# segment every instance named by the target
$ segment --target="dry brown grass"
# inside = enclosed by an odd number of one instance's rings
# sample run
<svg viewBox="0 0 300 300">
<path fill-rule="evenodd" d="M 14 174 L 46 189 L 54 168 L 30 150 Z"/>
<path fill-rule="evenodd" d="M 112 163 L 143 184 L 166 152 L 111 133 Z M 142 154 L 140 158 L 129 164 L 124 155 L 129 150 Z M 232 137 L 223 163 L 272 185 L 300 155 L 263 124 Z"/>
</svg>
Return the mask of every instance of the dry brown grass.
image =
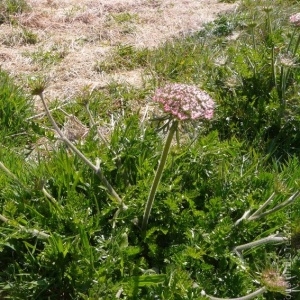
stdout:
<svg viewBox="0 0 300 300">
<path fill-rule="evenodd" d="M 141 70 L 127 72 L 119 72 L 115 74 L 107 74 L 96 72 L 94 66 L 97 61 L 104 60 L 106 56 L 116 44 L 127 44 L 139 47 L 156 47 L 163 42 L 182 33 L 189 32 L 199 29 L 203 23 L 214 19 L 218 13 L 234 8 L 233 4 L 220 3 L 216 0 L 88 0 L 27 0 L 28 4 L 34 9 L 29 13 L 24 13 L 14 17 L 20 26 L 31 30 L 38 35 L 38 43 L 34 45 L 23 44 L 15 42 L 10 45 L 5 45 L 4 38 L 10 36 L 13 41 L 16 29 L 7 24 L 1 24 L 0 57 L 1 67 L 9 72 L 19 80 L 27 76 L 33 76 L 37 73 L 47 75 L 51 79 L 50 84 L 46 92 L 46 96 L 49 100 L 58 98 L 64 100 L 72 98 L 83 86 L 90 85 L 94 87 L 105 85 L 111 80 L 123 81 L 138 85 L 142 84 L 141 75 Z M 37 48 L 45 50 L 63 48 L 66 54 L 62 61 L 56 64 L 45 67 L 34 64 L 24 53 L 34 53 Z M 129 17 L 134 16 L 131 20 L 122 21 L 122 15 L 126 13 Z"/>
</svg>

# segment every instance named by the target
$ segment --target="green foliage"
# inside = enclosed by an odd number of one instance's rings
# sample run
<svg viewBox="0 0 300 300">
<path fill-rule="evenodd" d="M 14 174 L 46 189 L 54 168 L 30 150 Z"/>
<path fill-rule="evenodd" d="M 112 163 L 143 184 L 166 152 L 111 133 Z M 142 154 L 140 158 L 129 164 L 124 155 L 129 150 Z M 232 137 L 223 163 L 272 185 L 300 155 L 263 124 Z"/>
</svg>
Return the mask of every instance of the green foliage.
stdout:
<svg viewBox="0 0 300 300">
<path fill-rule="evenodd" d="M 32 31 L 25 28 L 20 29 L 22 30 L 18 30 L 10 34 L 6 35 L 4 40 L 1 43 L 7 46 L 21 45 L 28 44 L 36 44 L 38 41 L 38 36 Z"/>
<path fill-rule="evenodd" d="M 10 20 L 11 15 L 24 12 L 29 10 L 30 8 L 25 0 L 2 0 L 0 4 L 0 24 Z"/>
<path fill-rule="evenodd" d="M 113 14 L 110 16 L 119 24 L 125 23 L 127 22 L 131 22 L 137 19 L 138 19 L 138 15 L 129 13 L 127 12 L 123 12 L 119 13 Z"/>
<path fill-rule="evenodd" d="M 21 141 L 25 142 L 28 137 L 28 132 L 31 127 L 30 121 L 26 121 L 26 117 L 27 118 L 32 115 L 32 103 L 30 99 L 25 95 L 23 90 L 14 84 L 14 83 L 7 73 L 1 70 L 0 71 L 0 99 L 1 97 L 0 106 L 0 136 L 2 145 L 9 145 L 12 141 L 15 146 Z"/>
<path fill-rule="evenodd" d="M 110 72 L 118 70 L 132 70 L 138 67 L 145 67 L 147 63 L 148 49 L 136 49 L 132 46 L 128 45 L 123 45 L 119 44 L 113 51 L 108 59 L 102 62 L 97 62 L 94 68 L 98 72 Z"/>
<path fill-rule="evenodd" d="M 274 10 L 266 12 L 244 0 L 244 9 L 237 15 L 225 15 L 191 36 L 173 41 L 153 50 L 138 50 L 125 46 L 118 47 L 112 61 L 107 63 L 107 71 L 146 67 L 145 73 L 152 76 L 143 89 L 113 83 L 102 89 L 90 91 L 87 86 L 72 103 L 52 112 L 59 127 L 64 129 L 65 116 L 74 115 L 89 129 L 83 139 L 74 141 L 74 145 L 93 163 L 97 162 L 106 178 L 124 201 L 128 209 L 121 209 L 107 191 L 107 187 L 86 163 L 59 140 L 55 140 L 48 120 L 42 118 L 34 124 L 28 121 L 33 114 L 30 101 L 5 72 L 0 73 L 0 255 L 0 299 L 206 299 L 204 293 L 226 298 L 241 297 L 263 285 L 262 274 L 271 269 L 281 274 L 284 268 L 293 288 L 299 285 L 299 223 L 300 201 L 298 196 L 290 205 L 256 219 L 246 218 L 265 205 L 265 211 L 275 209 L 299 190 L 300 183 L 299 136 L 299 69 L 289 68 L 284 94 L 281 89 L 282 75 L 278 62 L 280 55 L 296 46 L 296 39 L 291 39 L 292 29 L 286 21 L 287 13 L 278 18 L 274 17 L 278 9 L 288 8 L 278 0 L 272 2 Z M 210 92 L 217 102 L 217 112 L 214 120 L 208 124 L 196 122 L 180 128 L 178 140 L 172 143 L 149 220 L 147 232 L 140 229 L 143 211 L 167 133 L 159 129 L 161 122 L 154 118 L 158 110 L 150 104 L 147 114 L 145 108 L 152 89 L 170 81 L 198 84 Z M 235 247 L 278 234 L 288 237 L 290 243 L 269 243 L 234 252 Z M 57 52 L 37 51 L 35 60 L 48 66 L 58 61 Z M 40 94 L 47 87 L 44 79 L 32 78 L 31 87 L 33 94 Z M 282 299 L 282 295 L 273 287 L 257 299 Z M 43 137 L 43 150 L 36 149 L 35 140 Z M 131 15 L 118 15 L 120 22 L 130 22 Z M 32 153 L 24 150 L 27 141 L 31 141 Z M 230 39 L 233 30 L 239 32 L 238 39 Z M 294 59 L 298 61 L 298 49 Z M 299 293 L 292 296 L 297 299 Z"/>
<path fill-rule="evenodd" d="M 186 38 L 167 43 L 162 47 L 152 52 L 149 56 L 150 65 L 151 69 L 149 73 L 154 74 L 156 82 L 174 81 L 179 82 L 192 82 L 207 88 L 219 101 L 218 117 L 214 123 L 214 128 L 218 130 L 222 138 L 240 137 L 242 139 L 246 138 L 250 143 L 272 154 L 286 158 L 288 154 L 299 153 L 299 104 L 296 98 L 299 90 L 298 69 L 296 65 L 298 61 L 297 42 L 299 33 L 287 22 L 289 15 L 294 11 L 286 4 L 263 1 L 256 6 L 251 2 L 243 1 L 244 9 L 239 15 L 225 15 L 213 22 L 206 25 L 204 29 Z M 269 10 L 263 9 L 269 6 L 274 8 Z M 282 154 L 288 149 L 288 153 Z"/>
<path fill-rule="evenodd" d="M 54 48 L 50 50 L 46 50 L 39 48 L 39 49 L 33 52 L 27 52 L 23 54 L 25 56 L 31 58 L 32 62 L 40 65 L 44 68 L 46 68 L 50 66 L 50 65 L 57 64 L 65 57 L 66 53 L 64 49 L 58 49 Z"/>
</svg>

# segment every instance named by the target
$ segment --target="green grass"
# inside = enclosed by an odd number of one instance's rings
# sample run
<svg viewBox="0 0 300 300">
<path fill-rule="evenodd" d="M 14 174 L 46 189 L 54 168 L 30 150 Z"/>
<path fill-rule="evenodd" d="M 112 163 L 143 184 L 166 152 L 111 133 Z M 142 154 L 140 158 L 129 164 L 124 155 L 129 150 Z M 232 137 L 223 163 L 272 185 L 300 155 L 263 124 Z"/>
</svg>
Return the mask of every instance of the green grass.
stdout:
<svg viewBox="0 0 300 300">
<path fill-rule="evenodd" d="M 0 24 L 11 21 L 11 17 L 16 14 L 19 13 L 20 13 L 31 10 L 30 9 L 30 8 L 26 1 L 24 0 L 2 0 L 0 3 Z"/>
<path fill-rule="evenodd" d="M 237 13 L 223 16 L 189 37 L 178 39 L 151 50 L 140 50 L 120 45 L 113 54 L 111 60 L 99 65 L 99 71 L 111 72 L 144 67 L 146 78 L 143 89 L 112 83 L 103 89 L 90 91 L 88 87 L 78 94 L 72 103 L 51 112 L 61 129 L 67 113 L 74 115 L 90 129 L 83 141 L 75 141 L 77 155 L 55 138 L 48 118 L 30 119 L 33 114 L 32 99 L 2 70 L 0 76 L 0 270 L 0 299 L 207 299 L 202 292 L 216 297 L 231 298 L 241 297 L 265 285 L 268 290 L 254 299 L 264 300 L 283 299 L 284 295 L 262 277 L 271 269 L 281 274 L 286 267 L 286 280 L 296 289 L 300 285 L 299 246 L 299 226 L 300 198 L 296 197 L 291 204 L 255 219 L 247 218 L 269 199 L 269 203 L 263 211 L 278 207 L 299 192 L 300 183 L 299 128 L 299 68 L 283 66 L 279 59 L 294 49 L 293 60 L 298 65 L 300 54 L 292 28 L 287 17 L 299 10 L 298 1 L 254 1 L 246 0 Z M 214 120 L 207 122 L 192 122 L 180 128 L 179 141 L 172 144 L 154 202 L 146 231 L 140 229 L 144 209 L 163 147 L 167 129 L 160 130 L 163 121 L 155 118 L 159 111 L 151 105 L 152 91 L 168 82 L 177 82 L 194 84 L 206 90 L 215 100 L 217 104 Z M 246 244 L 280 233 L 292 243 L 272 243 L 249 248 Z M 55 52 L 46 53 L 39 51 L 35 62 L 47 65 L 58 62 Z M 29 83 L 34 94 L 40 94 L 45 87 L 45 81 L 36 79 Z M 128 208 L 123 210 L 101 175 L 105 177 Z M 43 138 L 41 151 L 34 149 L 39 138 Z M 299 299 L 299 293 L 292 292 L 292 299 Z M 243 244 L 244 251 L 233 251 Z M 232 33 L 238 33 L 237 39 L 231 39 Z M 261 8 L 271 4 L 272 10 Z M 149 108 L 146 118 L 145 113 L 148 104 Z"/>
<path fill-rule="evenodd" d="M 6 35 L 4 40 L 2 41 L 2 45 L 3 44 L 10 47 L 18 45 L 35 44 L 37 44 L 38 40 L 38 35 L 32 31 L 24 28 L 23 29 L 15 31 L 10 34 Z"/>
<path fill-rule="evenodd" d="M 41 66 L 44 68 L 46 68 L 52 65 L 58 64 L 66 55 L 66 51 L 64 49 L 60 49 L 55 47 L 53 49 L 47 50 L 40 48 L 33 52 L 26 52 L 22 54 L 25 56 L 31 58 L 32 62 Z"/>
<path fill-rule="evenodd" d="M 136 49 L 132 46 L 128 45 L 117 45 L 111 54 L 105 61 L 101 61 L 96 63 L 94 69 L 98 72 L 111 72 L 123 70 L 132 70 L 139 67 L 145 67 L 147 64 L 149 50 L 145 49 Z"/>
</svg>

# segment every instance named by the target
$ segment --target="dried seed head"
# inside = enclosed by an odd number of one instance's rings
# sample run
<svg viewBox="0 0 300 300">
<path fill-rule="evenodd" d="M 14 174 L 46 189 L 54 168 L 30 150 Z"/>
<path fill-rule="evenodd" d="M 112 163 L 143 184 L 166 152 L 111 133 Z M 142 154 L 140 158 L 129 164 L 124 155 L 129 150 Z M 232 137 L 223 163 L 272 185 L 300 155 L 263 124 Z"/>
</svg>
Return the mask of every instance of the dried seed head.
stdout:
<svg viewBox="0 0 300 300">
<path fill-rule="evenodd" d="M 28 85 L 31 91 L 31 94 L 34 95 L 41 95 L 47 87 L 49 82 L 49 79 L 45 77 L 41 76 L 35 76 L 28 78 Z"/>
</svg>

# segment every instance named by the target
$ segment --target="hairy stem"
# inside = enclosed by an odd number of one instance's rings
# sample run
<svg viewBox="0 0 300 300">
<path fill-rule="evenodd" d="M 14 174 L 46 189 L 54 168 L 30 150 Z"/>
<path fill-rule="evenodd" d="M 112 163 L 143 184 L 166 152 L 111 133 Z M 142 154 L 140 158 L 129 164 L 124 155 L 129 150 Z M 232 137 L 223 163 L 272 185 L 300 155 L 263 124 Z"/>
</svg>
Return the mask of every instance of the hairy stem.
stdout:
<svg viewBox="0 0 300 300">
<path fill-rule="evenodd" d="M 51 236 L 47 234 L 36 229 L 28 229 L 23 226 L 19 224 L 18 225 L 14 227 L 16 227 L 27 233 L 29 233 L 38 238 L 45 239 L 47 239 Z M 10 220 L 5 217 L 4 216 L 0 214 L 0 220 L 5 223 L 10 223 Z"/>
<path fill-rule="evenodd" d="M 0 160 L 0 169 L 2 170 L 10 177 L 21 186 L 24 188 L 25 188 L 23 184 L 21 182 L 17 177 L 17 176 L 12 173 Z"/>
<path fill-rule="evenodd" d="M 105 144 L 109 149 L 109 144 L 105 137 L 104 137 L 96 124 L 96 123 L 89 108 L 89 104 L 85 105 L 86 110 L 89 116 L 91 125 L 94 127 L 96 127 L 97 133 L 99 137 Z"/>
<path fill-rule="evenodd" d="M 297 191 L 285 201 L 282 203 L 271 209 L 270 209 L 267 211 L 260 213 L 262 210 L 260 209 L 257 211 L 247 219 L 249 220 L 253 220 L 264 217 L 279 210 L 284 208 L 296 200 L 300 193 L 300 191 Z M 268 202 L 269 198 L 267 201 Z M 259 214 L 258 212 L 259 210 Z"/>
<path fill-rule="evenodd" d="M 142 231 L 145 231 L 147 226 L 150 214 L 154 200 L 156 193 L 158 185 L 160 182 L 164 167 L 166 162 L 170 147 L 174 134 L 177 130 L 178 126 L 178 121 L 174 120 L 169 130 L 169 132 L 163 149 L 158 167 L 150 190 L 146 204 L 142 222 Z"/>
<path fill-rule="evenodd" d="M 56 123 L 50 112 L 46 103 L 43 96 L 43 93 L 40 93 L 39 95 L 42 101 L 46 114 L 55 130 L 59 135 L 62 141 L 80 158 L 92 169 L 99 178 L 109 194 L 124 208 L 125 208 L 125 206 L 122 200 L 110 184 L 102 172 L 99 166 L 94 165 L 84 154 L 77 149 L 69 139 L 65 136 Z"/>
<path fill-rule="evenodd" d="M 249 300 L 254 298 L 262 294 L 268 290 L 264 287 L 262 287 L 254 292 L 245 296 L 240 297 L 236 298 L 221 298 L 215 297 L 208 295 L 206 296 L 211 300 Z"/>
<path fill-rule="evenodd" d="M 269 236 L 253 242 L 248 243 L 241 245 L 238 246 L 233 249 L 234 251 L 239 253 L 240 252 L 247 249 L 255 247 L 261 245 L 269 243 L 282 243 L 288 240 L 288 238 L 287 237 L 283 237 L 277 234 L 274 234 Z"/>
<path fill-rule="evenodd" d="M 43 187 L 42 190 L 42 192 L 44 195 L 57 210 L 60 214 L 63 212 L 62 208 L 53 196 Z"/>
</svg>

